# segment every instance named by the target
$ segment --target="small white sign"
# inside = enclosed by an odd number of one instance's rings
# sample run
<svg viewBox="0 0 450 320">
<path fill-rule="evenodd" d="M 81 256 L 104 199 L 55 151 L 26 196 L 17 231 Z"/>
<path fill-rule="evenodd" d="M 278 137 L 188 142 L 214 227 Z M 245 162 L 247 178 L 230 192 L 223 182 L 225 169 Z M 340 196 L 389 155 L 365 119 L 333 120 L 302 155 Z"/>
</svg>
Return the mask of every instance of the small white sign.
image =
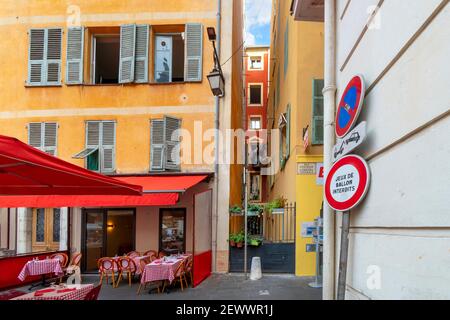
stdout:
<svg viewBox="0 0 450 320">
<path fill-rule="evenodd" d="M 322 163 L 316 163 L 316 183 L 319 187 L 320 186 L 324 185 L 324 164 Z"/>
<path fill-rule="evenodd" d="M 337 144 L 334 147 L 332 157 L 333 155 L 333 162 L 335 162 L 342 157 L 348 154 L 358 147 L 358 146 L 362 144 L 366 138 L 367 122 L 362 122 L 350 132 L 343 138 L 338 140 Z"/>
</svg>

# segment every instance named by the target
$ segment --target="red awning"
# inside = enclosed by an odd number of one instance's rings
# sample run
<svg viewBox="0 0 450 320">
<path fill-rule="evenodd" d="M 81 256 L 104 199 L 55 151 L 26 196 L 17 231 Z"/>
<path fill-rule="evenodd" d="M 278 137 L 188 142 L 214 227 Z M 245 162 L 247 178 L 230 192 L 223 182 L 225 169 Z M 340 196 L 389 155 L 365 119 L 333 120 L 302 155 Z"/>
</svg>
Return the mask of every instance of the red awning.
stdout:
<svg viewBox="0 0 450 320">
<path fill-rule="evenodd" d="M 142 194 L 142 186 L 132 185 L 79 167 L 50 155 L 28 145 L 14 138 L 3 136 L 0 135 L 0 195 L 138 195 Z"/>
<path fill-rule="evenodd" d="M 205 180 L 209 175 L 178 175 L 176 176 L 126 176 L 116 177 L 116 179 L 129 184 L 134 184 L 142 186 L 144 193 L 169 193 L 171 192 L 182 193 L 186 191 L 190 188 Z"/>
<path fill-rule="evenodd" d="M 35 208 L 49 208 L 72 207 L 132 207 L 155 206 L 166 206 L 175 205 L 179 199 L 179 194 L 175 193 L 166 193 L 162 194 L 149 194 L 141 196 L 103 196 L 99 195 L 95 196 L 70 196 L 58 195 L 54 196 L 50 195 L 42 196 L 0 196 L 0 207 L 5 208 L 16 208 L 20 207 Z"/>
<path fill-rule="evenodd" d="M 88 195 L 70 196 L 58 195 L 36 196 L 0 196 L 0 207 L 6 208 L 29 207 L 49 208 L 56 207 L 131 207 L 154 206 L 167 206 L 174 205 L 178 202 L 180 194 L 186 191 L 190 188 L 205 180 L 209 176 L 205 175 L 180 175 L 176 176 L 138 176 L 116 178 L 122 182 L 132 183 L 141 186 L 146 194 L 139 196 L 120 196 Z"/>
</svg>

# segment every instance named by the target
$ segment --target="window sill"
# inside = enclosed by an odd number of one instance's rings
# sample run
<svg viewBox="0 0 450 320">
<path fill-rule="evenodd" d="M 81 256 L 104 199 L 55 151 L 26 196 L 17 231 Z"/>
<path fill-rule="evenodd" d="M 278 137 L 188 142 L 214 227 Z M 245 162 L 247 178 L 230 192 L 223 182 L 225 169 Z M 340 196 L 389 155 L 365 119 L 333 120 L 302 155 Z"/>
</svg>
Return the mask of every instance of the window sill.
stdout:
<svg viewBox="0 0 450 320">
<path fill-rule="evenodd" d="M 121 83 L 115 84 L 93 84 L 89 83 L 79 84 L 65 84 L 68 86 L 77 86 L 96 87 L 114 87 L 131 86 L 146 85 L 155 86 L 176 85 L 183 84 L 181 85 L 190 84 L 200 84 L 203 82 L 201 81 L 194 82 L 192 81 L 185 81 L 183 82 L 179 82 L 159 83 L 152 82 L 140 83 L 129 83 L 119 84 Z"/>
<path fill-rule="evenodd" d="M 52 85 L 53 84 L 41 85 L 35 85 L 25 84 L 24 87 L 27 88 L 44 88 L 48 87 L 50 88 L 57 87 L 61 87 L 64 85 L 60 84 L 56 84 Z"/>
</svg>

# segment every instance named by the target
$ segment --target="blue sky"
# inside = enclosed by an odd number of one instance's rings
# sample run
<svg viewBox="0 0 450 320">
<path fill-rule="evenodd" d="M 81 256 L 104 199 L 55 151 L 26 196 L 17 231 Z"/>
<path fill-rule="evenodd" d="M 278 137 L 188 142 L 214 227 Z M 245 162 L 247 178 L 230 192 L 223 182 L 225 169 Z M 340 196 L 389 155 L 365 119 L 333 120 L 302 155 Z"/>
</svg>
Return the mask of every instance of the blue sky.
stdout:
<svg viewBox="0 0 450 320">
<path fill-rule="evenodd" d="M 246 46 L 253 45 L 270 45 L 270 24 L 272 4 L 272 0 L 245 0 L 246 4 L 245 3 L 246 27 L 245 44 Z"/>
</svg>

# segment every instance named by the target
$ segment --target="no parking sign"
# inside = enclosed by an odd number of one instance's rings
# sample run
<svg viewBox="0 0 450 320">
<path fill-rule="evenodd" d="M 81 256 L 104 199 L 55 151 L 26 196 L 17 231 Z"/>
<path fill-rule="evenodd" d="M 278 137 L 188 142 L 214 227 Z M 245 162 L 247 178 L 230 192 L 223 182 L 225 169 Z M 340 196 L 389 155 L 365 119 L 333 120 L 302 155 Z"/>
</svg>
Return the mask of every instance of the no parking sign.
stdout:
<svg viewBox="0 0 450 320">
<path fill-rule="evenodd" d="M 343 138 L 355 125 L 361 110 L 363 104 L 365 93 L 365 88 L 364 79 L 362 75 L 357 75 L 351 79 L 343 93 L 341 100 L 338 106 L 336 117 L 336 134 L 339 138 Z"/>
</svg>

